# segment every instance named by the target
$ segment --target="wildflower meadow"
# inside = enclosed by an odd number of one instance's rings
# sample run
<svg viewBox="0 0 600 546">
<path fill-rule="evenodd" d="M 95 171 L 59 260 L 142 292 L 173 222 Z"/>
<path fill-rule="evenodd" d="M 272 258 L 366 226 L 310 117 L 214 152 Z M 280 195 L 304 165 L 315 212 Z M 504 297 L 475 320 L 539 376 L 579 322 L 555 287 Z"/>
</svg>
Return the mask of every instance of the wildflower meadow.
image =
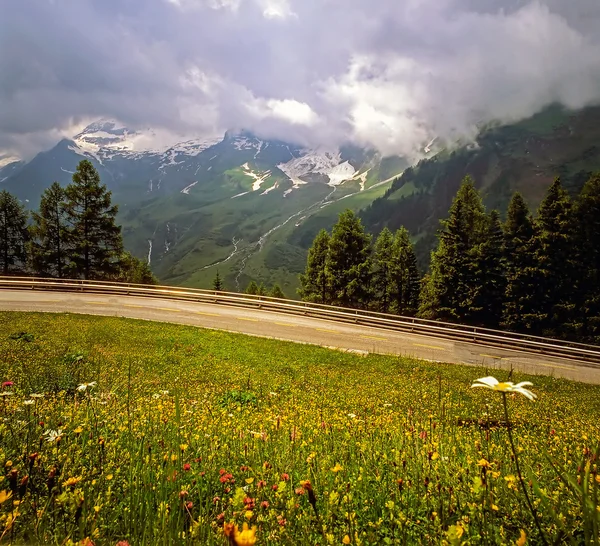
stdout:
<svg viewBox="0 0 600 546">
<path fill-rule="evenodd" d="M 0 544 L 123 545 L 187 544 L 228 545 L 403 544 L 598 544 L 600 519 L 599 490 L 600 387 L 557 379 L 483 368 L 424 362 L 407 357 L 359 356 L 314 347 L 202 329 L 124 319 L 63 314 L 0 313 Z"/>
</svg>

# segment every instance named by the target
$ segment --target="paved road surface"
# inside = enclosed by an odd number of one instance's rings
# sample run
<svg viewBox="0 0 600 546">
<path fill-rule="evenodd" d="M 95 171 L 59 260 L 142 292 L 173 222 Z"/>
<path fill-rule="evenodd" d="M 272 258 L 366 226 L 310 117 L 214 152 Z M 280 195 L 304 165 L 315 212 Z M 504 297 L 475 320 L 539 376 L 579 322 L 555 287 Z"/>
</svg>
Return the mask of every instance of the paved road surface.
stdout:
<svg viewBox="0 0 600 546">
<path fill-rule="evenodd" d="M 276 312 L 164 299 L 57 292 L 2 290 L 0 294 L 0 310 L 63 312 L 125 317 L 198 326 L 285 340 L 301 342 L 359 352 L 406 355 L 428 360 L 508 369 L 512 367 L 523 372 L 563 377 L 589 383 L 600 384 L 600 366 L 497 348 L 375 328 L 342 323 L 322 319 L 288 315 Z"/>
</svg>

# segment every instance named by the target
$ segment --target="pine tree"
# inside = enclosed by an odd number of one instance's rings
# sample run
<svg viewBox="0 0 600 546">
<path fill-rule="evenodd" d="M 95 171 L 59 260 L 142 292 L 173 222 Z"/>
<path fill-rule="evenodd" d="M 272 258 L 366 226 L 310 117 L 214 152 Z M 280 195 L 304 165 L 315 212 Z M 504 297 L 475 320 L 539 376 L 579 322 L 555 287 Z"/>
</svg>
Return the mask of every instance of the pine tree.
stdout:
<svg viewBox="0 0 600 546">
<path fill-rule="evenodd" d="M 419 313 L 422 317 L 470 323 L 477 319 L 477 311 L 475 297 L 479 290 L 477 274 L 477 263 L 480 245 L 483 241 L 488 225 L 488 221 L 481 198 L 470 177 L 466 177 L 458 191 L 451 206 L 448 219 L 442 222 L 443 229 L 440 231 L 438 248 L 433 252 L 428 280 L 430 284 L 424 292 Z"/>
<path fill-rule="evenodd" d="M 154 285 L 158 284 L 158 280 L 152 272 L 148 262 L 137 258 L 130 253 L 125 251 L 119 256 L 118 271 L 115 277 L 116 281 L 134 284 L 143 284 Z"/>
<path fill-rule="evenodd" d="M 30 261 L 33 270 L 37 275 L 62 278 L 67 270 L 69 249 L 68 245 L 69 235 L 69 227 L 65 210 L 65 202 L 66 194 L 64 189 L 56 181 L 44 191 L 41 198 L 39 212 L 32 212 L 33 223 L 30 227 L 31 240 L 29 245 Z"/>
<path fill-rule="evenodd" d="M 262 283 L 258 286 L 257 295 L 262 296 L 268 296 L 268 292 L 264 284 L 264 283 L 260 282 Z"/>
<path fill-rule="evenodd" d="M 121 228 L 114 223 L 118 207 L 111 204 L 111 193 L 100 182 L 100 177 L 90 161 L 84 160 L 79 163 L 73 177 L 73 181 L 66 189 L 66 204 L 65 209 L 70 225 L 70 257 L 73 274 L 88 279 L 108 278 L 118 272 L 118 263 L 122 248 Z"/>
<path fill-rule="evenodd" d="M 536 233 L 533 240 L 536 287 L 535 297 L 532 301 L 533 305 L 532 328 L 540 334 L 553 336 L 566 337 L 573 320 L 575 311 L 574 298 L 577 278 L 573 252 L 575 240 L 575 217 L 572 203 L 567 193 L 558 178 L 549 189 L 545 198 L 540 205 L 534 224 Z"/>
<path fill-rule="evenodd" d="M 475 250 L 474 268 L 470 315 L 473 323 L 497 329 L 501 320 L 506 287 L 505 266 L 503 253 L 504 245 L 504 235 L 499 214 L 496 210 L 492 210 L 487 218 L 482 237 L 482 241 Z"/>
<path fill-rule="evenodd" d="M 537 290 L 536 271 L 534 267 L 533 246 L 534 228 L 533 221 L 528 207 L 520 193 L 515 192 L 508 207 L 507 218 L 504 228 L 505 235 L 504 252 L 503 251 L 506 270 L 506 293 L 502 316 L 502 326 L 511 330 L 526 332 L 531 327 L 533 318 L 532 313 Z"/>
<path fill-rule="evenodd" d="M 326 304 L 331 302 L 331 290 L 330 283 L 326 268 L 327 258 L 329 251 L 330 237 L 327 231 L 323 229 L 317 235 L 308 253 L 307 263 L 305 273 L 300 275 L 300 279 L 301 287 L 298 292 L 302 300 Z"/>
<path fill-rule="evenodd" d="M 394 239 L 392 234 L 386 226 L 381 232 L 376 241 L 374 255 L 373 285 L 375 298 L 376 308 L 383 313 L 387 313 L 390 307 L 391 293 L 393 289 L 392 271 L 392 267 Z"/>
<path fill-rule="evenodd" d="M 391 274 L 392 286 L 390 295 L 392 300 L 392 309 L 395 313 L 406 316 L 414 316 L 419 308 L 420 284 L 421 284 L 417 264 L 417 259 L 407 230 L 402 226 L 394 235 L 392 251 Z"/>
<path fill-rule="evenodd" d="M 245 291 L 246 294 L 253 295 L 258 295 L 259 289 L 258 285 L 257 284 L 253 279 L 248 285 Z"/>
<path fill-rule="evenodd" d="M 600 343 L 600 173 L 589 179 L 584 186 L 578 198 L 576 206 L 576 216 L 577 222 L 576 235 L 577 251 L 576 258 L 579 263 L 582 274 L 578 286 L 576 301 L 580 320 L 579 334 L 584 340 L 595 343 Z"/>
<path fill-rule="evenodd" d="M 368 304 L 371 297 L 371 271 L 372 267 L 371 250 L 371 236 L 366 234 L 359 218 L 349 209 L 339 215 L 338 221 L 333 228 L 329 246 L 329 254 L 327 258 L 326 269 L 331 284 L 334 304 L 346 307 L 364 307 Z"/>
<path fill-rule="evenodd" d="M 285 299 L 286 297 L 280 286 L 276 283 L 277 284 L 274 284 L 270 292 L 270 296 L 274 298 Z"/>
<path fill-rule="evenodd" d="M 26 245 L 28 236 L 27 229 L 27 220 L 28 216 L 23 205 L 11 194 L 3 189 L 0 193 L 0 269 L 3 275 L 7 275 L 12 272 L 21 272 L 25 270 L 27 258 Z"/>
<path fill-rule="evenodd" d="M 217 291 L 223 291 L 224 289 L 224 285 L 219 273 L 219 271 L 217 271 L 212 284 L 212 290 Z"/>
</svg>

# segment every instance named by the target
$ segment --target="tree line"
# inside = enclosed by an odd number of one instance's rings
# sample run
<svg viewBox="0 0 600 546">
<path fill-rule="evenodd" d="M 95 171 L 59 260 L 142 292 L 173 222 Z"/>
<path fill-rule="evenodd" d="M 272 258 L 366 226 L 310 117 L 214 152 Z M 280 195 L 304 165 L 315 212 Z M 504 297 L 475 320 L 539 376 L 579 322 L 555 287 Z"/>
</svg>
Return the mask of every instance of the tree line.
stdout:
<svg viewBox="0 0 600 546">
<path fill-rule="evenodd" d="M 438 246 L 431 254 L 428 272 L 420 279 L 408 233 L 403 227 L 393 235 L 385 228 L 372 245 L 372 235 L 365 233 L 360 221 L 351 211 L 342 212 L 330 235 L 325 229 L 317 235 L 309 251 L 305 273 L 300 276 L 301 287 L 299 293 L 303 300 L 396 313 L 411 316 L 596 343 L 600 343 L 600 174 L 590 178 L 576 198 L 571 198 L 558 179 L 551 184 L 534 217 L 519 192 L 513 194 L 504 222 L 497 211 L 486 211 L 479 193 L 470 177 L 464 180 L 438 233 Z"/>
<path fill-rule="evenodd" d="M 89 160 L 82 160 L 72 177 L 72 183 L 64 188 L 55 182 L 42 193 L 39 209 L 29 213 L 16 197 L 5 190 L 0 191 L 0 269 L 3 275 L 32 274 L 45 277 L 113 280 L 126 282 L 152 284 L 158 283 L 148 265 L 124 250 L 121 229 L 115 222 L 118 206 L 111 203 L 111 192 L 102 184 L 98 173 Z"/>
</svg>

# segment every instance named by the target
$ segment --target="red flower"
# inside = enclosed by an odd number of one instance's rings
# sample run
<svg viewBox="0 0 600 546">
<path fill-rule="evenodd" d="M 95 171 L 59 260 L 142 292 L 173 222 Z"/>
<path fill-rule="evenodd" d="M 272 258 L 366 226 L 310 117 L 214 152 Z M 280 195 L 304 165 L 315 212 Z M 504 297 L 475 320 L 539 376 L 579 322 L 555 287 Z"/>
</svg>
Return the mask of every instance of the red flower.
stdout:
<svg viewBox="0 0 600 546">
<path fill-rule="evenodd" d="M 262 501 L 260 505 L 262 507 L 260 508 L 267 509 L 269 506 L 269 502 L 265 500 L 266 501 Z"/>
<path fill-rule="evenodd" d="M 2 388 L 12 387 L 14 384 L 14 382 L 10 381 L 6 381 L 2 383 Z"/>
<path fill-rule="evenodd" d="M 283 473 L 281 476 L 281 480 L 284 481 L 289 481 L 290 478 L 288 474 L 287 473 Z"/>
<path fill-rule="evenodd" d="M 183 466 L 183 470 L 186 471 L 190 471 L 191 469 L 191 465 L 189 463 L 185 463 Z"/>
</svg>

